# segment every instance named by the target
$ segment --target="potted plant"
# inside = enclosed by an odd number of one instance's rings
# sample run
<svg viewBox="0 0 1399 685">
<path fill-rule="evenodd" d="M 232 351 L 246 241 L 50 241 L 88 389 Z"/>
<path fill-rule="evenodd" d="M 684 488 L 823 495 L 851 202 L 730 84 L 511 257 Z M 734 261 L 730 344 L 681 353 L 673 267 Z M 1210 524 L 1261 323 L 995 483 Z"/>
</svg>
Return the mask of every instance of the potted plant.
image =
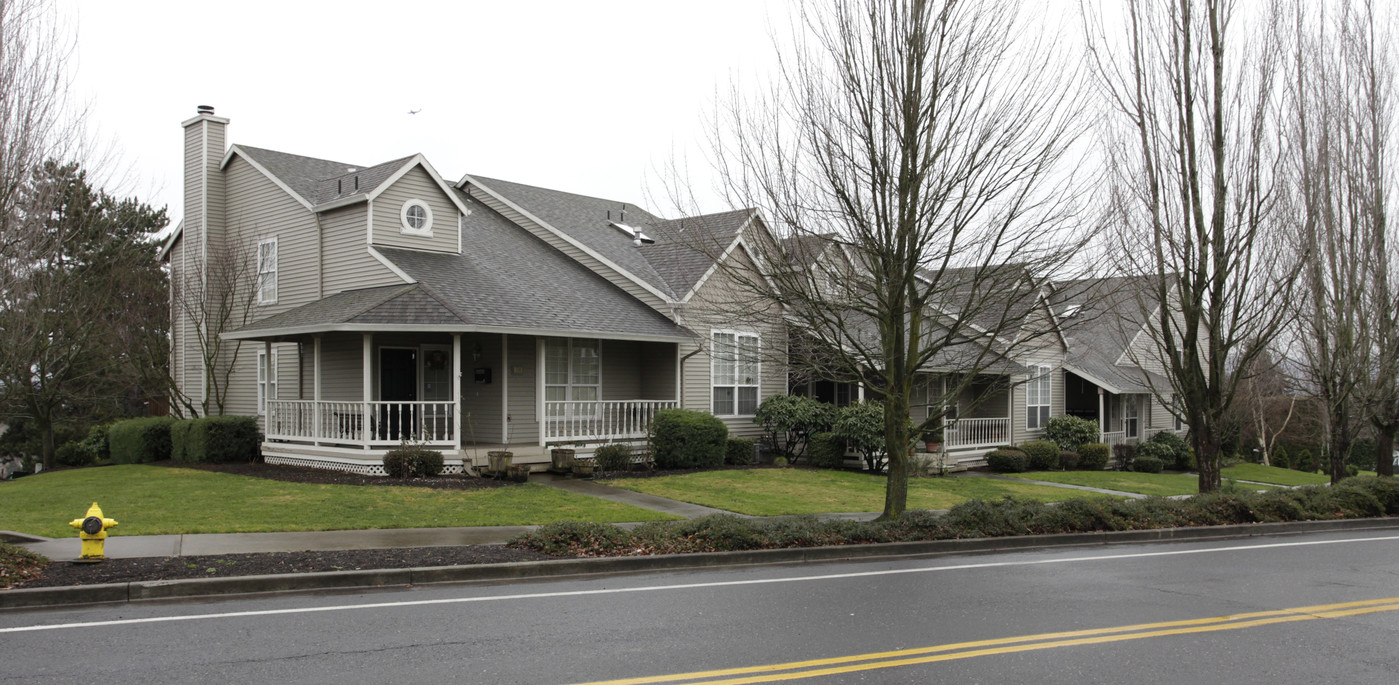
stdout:
<svg viewBox="0 0 1399 685">
<path fill-rule="evenodd" d="M 571 465 L 571 469 L 575 477 L 584 478 L 591 478 L 594 473 L 595 466 L 592 461 L 582 460 L 574 460 Z"/>
<path fill-rule="evenodd" d="M 927 451 L 933 453 L 939 452 L 943 441 L 943 432 L 942 419 L 938 418 L 932 426 L 923 432 L 922 438 Z"/>
<path fill-rule="evenodd" d="M 510 481 L 523 483 L 528 481 L 529 471 L 529 467 L 527 464 L 513 465 L 508 466 L 508 476 Z"/>
<path fill-rule="evenodd" d="M 492 476 L 498 478 L 505 476 L 508 469 L 512 466 L 513 452 L 506 450 L 492 450 L 487 452 L 488 462 L 488 473 Z"/>
</svg>

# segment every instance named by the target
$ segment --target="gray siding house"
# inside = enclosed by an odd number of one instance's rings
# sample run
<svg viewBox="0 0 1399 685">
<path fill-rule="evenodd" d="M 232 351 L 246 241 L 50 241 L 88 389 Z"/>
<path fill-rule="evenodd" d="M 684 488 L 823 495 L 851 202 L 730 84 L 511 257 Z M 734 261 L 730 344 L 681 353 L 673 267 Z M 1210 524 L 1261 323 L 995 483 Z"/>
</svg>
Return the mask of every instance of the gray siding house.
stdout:
<svg viewBox="0 0 1399 685">
<path fill-rule="evenodd" d="M 230 259 L 250 261 L 233 297 L 251 302 L 248 320 L 221 332 L 232 368 L 224 413 L 259 416 L 266 461 L 379 474 L 384 452 L 408 441 L 444 450 L 449 472 L 484 463 L 486 450 L 510 448 L 519 463 L 546 463 L 549 445 L 591 446 L 642 437 L 656 411 L 678 406 L 714 412 L 738 435 L 757 435 L 751 415 L 763 398 L 788 390 L 781 313 L 761 310 L 739 320 L 723 305 L 729 289 L 715 260 L 746 260 L 745 236 L 766 230 L 754 211 L 740 211 L 666 221 L 630 204 L 470 175 L 449 182 L 420 154 L 368 166 L 307 157 L 227 142 L 228 120 L 204 107 L 184 124 L 186 216 L 160 252 L 171 268 L 172 299 L 217 296 L 213 274 Z M 181 392 L 197 401 L 208 393 L 198 341 L 208 325 L 172 305 L 172 374 Z"/>
</svg>

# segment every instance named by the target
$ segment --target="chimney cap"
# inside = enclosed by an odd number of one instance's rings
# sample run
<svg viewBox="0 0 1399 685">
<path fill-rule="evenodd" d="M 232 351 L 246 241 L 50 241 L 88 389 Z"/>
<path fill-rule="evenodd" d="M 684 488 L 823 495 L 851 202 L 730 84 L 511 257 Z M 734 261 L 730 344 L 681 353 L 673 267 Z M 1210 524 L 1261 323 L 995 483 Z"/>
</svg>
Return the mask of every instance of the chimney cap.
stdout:
<svg viewBox="0 0 1399 685">
<path fill-rule="evenodd" d="M 197 115 L 204 115 L 213 116 L 215 113 L 215 107 L 208 105 L 197 105 Z"/>
</svg>

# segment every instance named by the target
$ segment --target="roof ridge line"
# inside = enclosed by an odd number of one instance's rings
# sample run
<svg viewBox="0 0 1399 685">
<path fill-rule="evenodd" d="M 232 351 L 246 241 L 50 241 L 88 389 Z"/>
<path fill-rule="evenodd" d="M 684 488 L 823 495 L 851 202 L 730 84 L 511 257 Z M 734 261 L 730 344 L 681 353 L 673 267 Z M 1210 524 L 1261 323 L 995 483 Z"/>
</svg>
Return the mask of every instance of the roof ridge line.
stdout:
<svg viewBox="0 0 1399 685">
<path fill-rule="evenodd" d="M 372 300 L 369 304 L 362 307 L 357 310 L 350 310 L 353 312 L 344 318 L 347 320 L 351 320 L 368 312 L 380 306 L 397 297 L 409 292 L 419 284 L 417 283 L 410 283 L 408 284 L 402 284 L 395 290 L 391 290 L 383 297 L 376 300 Z M 353 292 L 351 291 L 340 291 L 343 292 Z M 389 286 L 390 289 L 395 286 Z"/>
</svg>

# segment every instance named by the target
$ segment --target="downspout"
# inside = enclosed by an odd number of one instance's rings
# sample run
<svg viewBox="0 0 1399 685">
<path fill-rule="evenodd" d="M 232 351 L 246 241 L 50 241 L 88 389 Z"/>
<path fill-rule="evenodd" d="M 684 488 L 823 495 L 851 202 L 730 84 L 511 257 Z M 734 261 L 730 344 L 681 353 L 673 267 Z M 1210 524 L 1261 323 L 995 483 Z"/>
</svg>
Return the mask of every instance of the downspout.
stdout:
<svg viewBox="0 0 1399 685">
<path fill-rule="evenodd" d="M 684 405 L 685 380 L 684 365 L 686 360 L 702 351 L 702 346 L 697 346 L 696 350 L 681 357 L 679 361 L 679 374 L 680 378 L 678 404 L 681 409 Z"/>
</svg>

